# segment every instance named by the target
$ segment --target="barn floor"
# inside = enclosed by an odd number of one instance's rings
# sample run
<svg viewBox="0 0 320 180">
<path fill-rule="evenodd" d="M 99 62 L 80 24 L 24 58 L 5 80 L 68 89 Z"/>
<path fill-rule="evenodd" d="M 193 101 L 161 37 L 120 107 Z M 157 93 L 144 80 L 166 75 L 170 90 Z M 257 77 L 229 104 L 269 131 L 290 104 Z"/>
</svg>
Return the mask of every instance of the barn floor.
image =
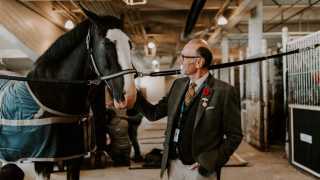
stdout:
<svg viewBox="0 0 320 180">
<path fill-rule="evenodd" d="M 270 152 L 260 152 L 243 141 L 236 153 L 250 163 L 245 167 L 227 167 L 223 169 L 222 176 L 222 180 L 233 180 L 237 179 L 246 180 L 299 180 L 311 180 L 315 178 L 300 171 L 291 166 L 285 158 L 282 148 L 276 147 L 271 148 Z M 105 169 L 81 171 L 81 180 L 102 180 L 106 179 L 113 180 L 155 180 L 159 179 L 159 170 L 157 169 L 131 170 L 126 167 L 109 167 Z M 151 149 L 156 147 L 161 148 L 161 144 L 163 135 L 163 131 L 165 127 L 165 123 L 161 122 L 155 123 L 144 123 L 141 131 L 139 135 L 140 142 L 143 152 L 149 152 Z M 25 164 L 21 165 L 25 171 L 27 176 L 24 180 L 32 180 L 34 179 L 33 175 L 32 164 Z M 65 180 L 65 173 L 55 173 L 50 176 L 54 180 Z M 238 163 L 238 161 L 230 160 L 230 164 Z M 167 180 L 167 177 L 163 178 Z"/>
</svg>

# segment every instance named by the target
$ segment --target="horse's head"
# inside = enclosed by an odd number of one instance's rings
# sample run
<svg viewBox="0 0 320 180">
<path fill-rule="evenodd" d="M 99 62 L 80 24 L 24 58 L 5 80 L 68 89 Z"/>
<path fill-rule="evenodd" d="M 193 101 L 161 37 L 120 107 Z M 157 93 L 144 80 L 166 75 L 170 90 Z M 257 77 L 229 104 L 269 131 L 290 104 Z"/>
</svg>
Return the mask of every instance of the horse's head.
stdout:
<svg viewBox="0 0 320 180">
<path fill-rule="evenodd" d="M 115 17 L 109 16 L 101 17 L 87 10 L 83 9 L 88 18 L 92 22 L 93 26 L 91 28 L 91 35 L 90 46 L 92 50 L 92 58 L 91 58 L 95 71 L 98 76 L 105 76 L 120 72 L 124 70 L 133 68 L 132 64 L 131 49 L 131 45 L 130 38 L 123 32 L 122 28 L 122 24 L 121 20 Z M 122 76 L 109 80 L 105 81 L 109 92 L 113 98 L 115 107 L 118 108 L 130 107 L 135 103 L 136 93 L 133 74 L 129 74 Z"/>
</svg>

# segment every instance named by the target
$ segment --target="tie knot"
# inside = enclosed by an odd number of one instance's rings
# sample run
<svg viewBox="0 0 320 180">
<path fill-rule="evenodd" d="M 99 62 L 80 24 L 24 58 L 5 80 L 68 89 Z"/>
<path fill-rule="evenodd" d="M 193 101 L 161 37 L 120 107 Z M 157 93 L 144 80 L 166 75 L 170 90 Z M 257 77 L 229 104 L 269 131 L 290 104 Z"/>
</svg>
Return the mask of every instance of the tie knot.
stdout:
<svg viewBox="0 0 320 180">
<path fill-rule="evenodd" d="M 195 82 L 191 82 L 193 83 L 190 83 L 189 87 L 194 89 L 197 85 Z"/>
</svg>

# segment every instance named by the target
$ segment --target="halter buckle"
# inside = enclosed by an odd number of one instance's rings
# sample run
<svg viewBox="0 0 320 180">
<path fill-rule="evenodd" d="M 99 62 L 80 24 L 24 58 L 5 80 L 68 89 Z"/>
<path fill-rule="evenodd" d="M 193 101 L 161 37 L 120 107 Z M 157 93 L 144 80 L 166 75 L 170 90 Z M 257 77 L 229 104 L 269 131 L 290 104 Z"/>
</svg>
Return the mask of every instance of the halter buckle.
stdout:
<svg viewBox="0 0 320 180">
<path fill-rule="evenodd" d="M 98 85 L 102 82 L 101 81 L 100 79 L 96 79 L 94 80 L 89 80 L 88 85 Z"/>
</svg>

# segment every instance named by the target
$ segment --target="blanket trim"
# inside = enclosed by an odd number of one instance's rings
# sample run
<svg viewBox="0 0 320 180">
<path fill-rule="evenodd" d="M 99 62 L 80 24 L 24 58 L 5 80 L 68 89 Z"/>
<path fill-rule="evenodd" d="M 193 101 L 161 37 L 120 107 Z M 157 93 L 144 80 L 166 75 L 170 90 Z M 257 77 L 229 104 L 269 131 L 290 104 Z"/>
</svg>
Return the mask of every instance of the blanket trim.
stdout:
<svg viewBox="0 0 320 180">
<path fill-rule="evenodd" d="M 77 158 L 83 157 L 87 154 L 85 152 L 84 154 L 80 154 L 76 155 L 63 157 L 53 158 L 21 158 L 18 160 L 13 162 L 29 162 L 27 161 L 34 162 L 55 162 L 60 161 L 69 160 Z M 0 159 L 0 162 L 5 163 L 9 162 L 10 161 L 6 161 L 2 159 Z"/>
<path fill-rule="evenodd" d="M 36 119 L 26 120 L 14 120 L 0 119 L 0 125 L 11 126 L 38 126 L 56 124 L 62 124 L 79 123 L 81 118 L 77 117 L 72 118 L 68 117 L 49 117 L 47 118 Z"/>
</svg>

